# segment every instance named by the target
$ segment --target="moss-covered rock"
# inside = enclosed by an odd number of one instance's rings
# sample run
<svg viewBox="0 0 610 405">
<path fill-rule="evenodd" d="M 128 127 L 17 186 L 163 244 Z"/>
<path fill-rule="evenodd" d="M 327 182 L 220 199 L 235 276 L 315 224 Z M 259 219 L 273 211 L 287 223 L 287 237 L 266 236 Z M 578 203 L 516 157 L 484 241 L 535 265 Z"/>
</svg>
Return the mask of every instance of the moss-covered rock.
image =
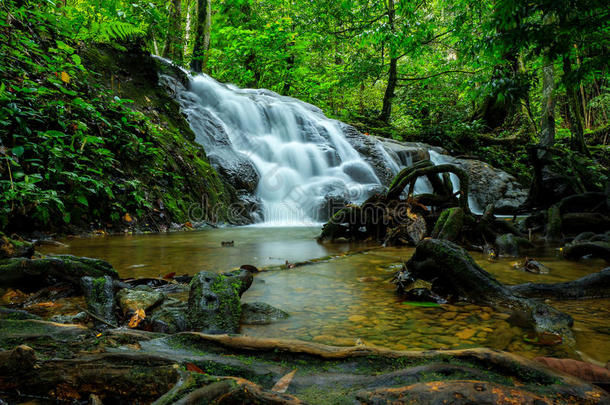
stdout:
<svg viewBox="0 0 610 405">
<path fill-rule="evenodd" d="M 159 304 L 163 301 L 164 297 L 162 293 L 155 291 L 146 291 L 138 289 L 122 289 L 117 294 L 117 301 L 124 315 L 126 315 L 131 312 L 141 309 L 147 312 L 150 308 Z"/>
<path fill-rule="evenodd" d="M 234 333 L 238 332 L 241 313 L 240 295 L 252 284 L 252 275 L 247 271 L 241 270 L 236 272 L 220 274 L 204 271 L 197 273 L 190 284 L 188 307 L 188 321 L 190 329 L 207 333 Z"/>
</svg>

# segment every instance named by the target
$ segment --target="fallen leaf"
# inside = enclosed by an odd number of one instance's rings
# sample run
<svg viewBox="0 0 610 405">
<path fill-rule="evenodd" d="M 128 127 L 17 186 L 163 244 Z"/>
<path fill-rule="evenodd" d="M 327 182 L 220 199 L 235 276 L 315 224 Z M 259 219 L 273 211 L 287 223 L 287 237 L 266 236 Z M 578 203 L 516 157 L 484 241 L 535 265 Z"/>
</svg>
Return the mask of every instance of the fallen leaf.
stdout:
<svg viewBox="0 0 610 405">
<path fill-rule="evenodd" d="M 295 369 L 281 378 L 270 390 L 276 392 L 281 393 L 285 393 L 287 390 L 289 385 L 293 379 L 295 374 L 297 370 Z"/>
<path fill-rule="evenodd" d="M 144 309 L 137 309 L 134 314 L 131 318 L 128 324 L 129 328 L 135 328 L 145 319 L 146 315 Z"/>
<path fill-rule="evenodd" d="M 96 336 L 96 338 L 98 338 L 102 336 L 102 333 L 98 333 Z"/>
<path fill-rule="evenodd" d="M 61 74 L 61 80 L 65 83 L 69 83 L 70 81 L 70 77 L 68 73 L 64 71 L 62 71 Z"/>
<path fill-rule="evenodd" d="M 182 225 L 187 228 L 192 229 L 194 228 L 191 222 L 189 221 L 188 221 Z"/>
<path fill-rule="evenodd" d="M 171 272 L 163 276 L 163 279 L 169 280 L 174 278 L 176 274 L 175 272 Z"/>
<path fill-rule="evenodd" d="M 123 220 L 127 223 L 131 223 L 133 220 L 130 214 L 128 213 L 127 213 L 123 216 Z"/>
<path fill-rule="evenodd" d="M 186 369 L 191 372 L 194 372 L 202 374 L 206 374 L 204 371 L 194 364 L 192 363 L 187 363 L 186 365 Z"/>
</svg>

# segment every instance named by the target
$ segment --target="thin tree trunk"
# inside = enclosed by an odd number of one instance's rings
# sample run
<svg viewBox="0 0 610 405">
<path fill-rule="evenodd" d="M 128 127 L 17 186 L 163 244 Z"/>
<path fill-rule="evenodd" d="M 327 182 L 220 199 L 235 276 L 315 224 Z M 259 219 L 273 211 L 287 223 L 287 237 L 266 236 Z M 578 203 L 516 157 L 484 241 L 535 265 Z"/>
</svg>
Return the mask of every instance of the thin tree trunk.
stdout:
<svg viewBox="0 0 610 405">
<path fill-rule="evenodd" d="M 395 90 L 397 82 L 397 65 L 398 59 L 395 48 L 391 43 L 390 45 L 390 63 L 388 75 L 388 81 L 383 100 L 382 109 L 380 116 L 380 120 L 387 124 L 389 124 L 391 116 L 392 106 L 393 99 L 395 95 Z M 388 23 L 391 31 L 394 31 L 394 21 L 395 15 L 394 0 L 388 0 Z"/>
<path fill-rule="evenodd" d="M 162 57 L 170 59 L 179 64 L 181 64 L 183 59 L 182 44 L 182 24 L 181 11 L 182 9 L 181 0 L 172 0 L 171 8 L 169 16 L 169 28 L 163 50 Z"/>
<path fill-rule="evenodd" d="M 192 70 L 196 72 L 203 72 L 206 70 L 209 53 L 211 26 L 211 0 L 198 0 L 197 4 L 198 4 L 197 29 L 191 64 Z"/>
<path fill-rule="evenodd" d="M 553 146 L 555 138 L 555 101 L 554 92 L 555 88 L 554 75 L 554 68 L 553 61 L 547 60 L 542 70 L 543 76 L 542 109 L 541 126 L 540 145 L 547 148 Z"/>
<path fill-rule="evenodd" d="M 584 138 L 583 118 L 581 109 L 581 105 L 577 89 L 579 84 L 573 82 L 572 78 L 573 74 L 572 66 L 572 62 L 569 55 L 564 55 L 563 58 L 564 82 L 568 100 L 568 116 L 570 124 L 571 138 L 571 148 L 588 156 L 589 154 Z"/>
<path fill-rule="evenodd" d="M 188 0 L 186 8 L 187 14 L 186 13 L 185 33 L 183 47 L 183 55 L 187 54 L 188 50 L 189 43 L 191 31 L 191 2 L 189 1 Z"/>
</svg>

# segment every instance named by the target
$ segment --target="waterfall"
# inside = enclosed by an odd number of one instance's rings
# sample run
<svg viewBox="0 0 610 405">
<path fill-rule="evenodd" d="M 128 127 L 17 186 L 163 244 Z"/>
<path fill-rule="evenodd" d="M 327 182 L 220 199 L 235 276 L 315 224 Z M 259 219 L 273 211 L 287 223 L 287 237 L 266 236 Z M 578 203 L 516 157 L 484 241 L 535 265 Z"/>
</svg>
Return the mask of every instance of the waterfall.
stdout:
<svg viewBox="0 0 610 405">
<path fill-rule="evenodd" d="M 381 183 L 373 168 L 354 148 L 345 138 L 339 122 L 325 117 L 321 110 L 304 102 L 263 89 L 241 89 L 234 86 L 220 83 L 206 75 L 190 76 L 190 87 L 177 92 L 177 97 L 196 136 L 196 140 L 204 146 L 210 160 L 214 164 L 230 168 L 234 162 L 248 161 L 258 174 L 255 190 L 249 190 L 261 201 L 264 223 L 275 225 L 288 225 L 314 223 L 324 220 L 316 214 L 332 199 L 359 203 L 381 188 Z M 230 174 L 238 185 L 247 171 L 236 168 Z"/>
</svg>

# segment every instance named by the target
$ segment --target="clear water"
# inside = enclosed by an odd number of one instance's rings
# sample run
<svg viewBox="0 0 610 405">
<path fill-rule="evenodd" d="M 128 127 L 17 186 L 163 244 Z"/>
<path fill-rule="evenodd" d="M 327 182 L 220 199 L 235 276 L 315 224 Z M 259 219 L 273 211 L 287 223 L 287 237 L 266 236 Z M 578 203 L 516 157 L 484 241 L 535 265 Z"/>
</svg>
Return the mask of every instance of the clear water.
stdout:
<svg viewBox="0 0 610 405">
<path fill-rule="evenodd" d="M 319 245 L 314 239 L 320 228 L 281 228 L 247 227 L 164 234 L 67 239 L 68 248 L 46 247 L 45 252 L 66 253 L 102 258 L 111 262 L 123 277 L 163 275 L 170 272 L 193 274 L 201 270 L 226 271 L 247 263 L 261 267 L 301 261 L 317 257 L 339 256 L 333 259 L 288 270 L 277 270 L 259 273 L 253 285 L 241 298 L 247 302 L 262 301 L 287 311 L 292 317 L 273 325 L 242 326 L 242 333 L 253 336 L 295 338 L 337 345 L 352 345 L 357 342 L 403 350 L 463 348 L 485 346 L 519 353 L 529 357 L 542 355 L 579 357 L 605 364 L 610 357 L 610 300 L 593 300 L 550 303 L 575 317 L 576 352 L 563 346 L 539 346 L 526 341 L 526 331 L 513 327 L 506 322 L 507 314 L 495 312 L 491 309 L 465 304 L 425 308 L 408 305 L 396 296 L 390 280 L 398 263 L 407 260 L 413 254 L 414 248 L 373 248 L 365 245 L 331 244 Z M 522 272 L 512 268 L 513 259 L 502 259 L 490 263 L 483 255 L 473 254 L 478 263 L 504 283 L 568 281 L 600 270 L 606 265 L 601 261 L 567 262 L 557 257 L 555 250 L 546 250 L 536 257 L 551 269 L 550 274 L 540 275 Z M 233 240 L 235 245 L 231 248 L 220 247 L 220 241 Z M 341 254 L 360 249 L 364 252 L 347 255 Z"/>
</svg>

